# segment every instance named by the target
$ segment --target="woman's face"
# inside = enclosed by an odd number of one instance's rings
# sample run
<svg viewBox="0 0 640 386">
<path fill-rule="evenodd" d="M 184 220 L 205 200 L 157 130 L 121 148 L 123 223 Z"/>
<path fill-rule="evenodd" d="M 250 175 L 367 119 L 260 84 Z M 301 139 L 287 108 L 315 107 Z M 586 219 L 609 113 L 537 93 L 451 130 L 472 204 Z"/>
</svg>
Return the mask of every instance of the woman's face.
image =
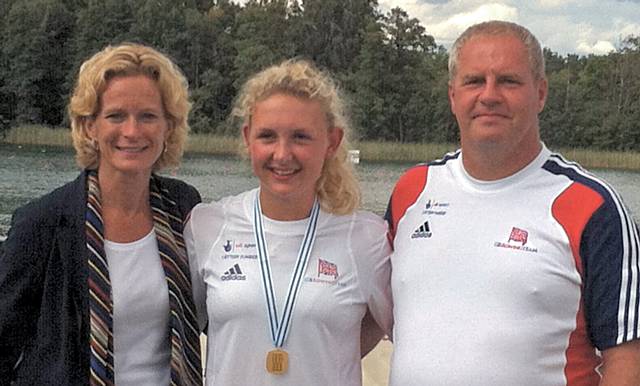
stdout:
<svg viewBox="0 0 640 386">
<path fill-rule="evenodd" d="M 243 137 L 249 153 L 254 174 L 259 178 L 261 189 L 261 202 L 263 210 L 268 214 L 270 206 L 274 209 L 283 209 L 293 214 L 298 208 L 305 218 L 316 194 L 316 184 L 320 177 L 325 160 L 333 156 L 340 143 L 343 134 L 341 129 L 329 127 L 324 110 L 320 102 L 279 93 L 271 96 L 255 104 L 252 114 L 250 125 L 243 128 Z"/>
<path fill-rule="evenodd" d="M 133 176 L 140 175 L 148 178 L 155 163 L 163 152 L 164 144 L 168 134 L 169 124 L 165 113 L 159 88 L 154 80 L 144 75 L 114 77 L 109 81 L 106 88 L 100 97 L 100 108 L 94 119 L 88 124 L 88 135 L 97 142 L 99 149 L 99 169 L 101 174 L 106 174 L 110 176 L 121 175 Z"/>
</svg>

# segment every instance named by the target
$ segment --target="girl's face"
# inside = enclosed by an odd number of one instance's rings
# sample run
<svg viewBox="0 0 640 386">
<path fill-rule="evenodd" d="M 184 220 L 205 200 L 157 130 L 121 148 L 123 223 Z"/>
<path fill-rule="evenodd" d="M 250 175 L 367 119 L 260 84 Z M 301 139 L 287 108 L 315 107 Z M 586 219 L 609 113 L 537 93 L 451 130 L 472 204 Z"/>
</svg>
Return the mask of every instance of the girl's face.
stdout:
<svg viewBox="0 0 640 386">
<path fill-rule="evenodd" d="M 243 137 L 249 153 L 254 174 L 259 178 L 261 190 L 260 200 L 264 213 L 286 213 L 299 218 L 307 217 L 316 194 L 317 183 L 321 176 L 325 161 L 334 155 L 342 139 L 343 133 L 341 129 L 329 127 L 324 109 L 319 101 L 309 100 L 282 93 L 277 93 L 255 104 L 250 124 L 243 128 Z"/>
</svg>

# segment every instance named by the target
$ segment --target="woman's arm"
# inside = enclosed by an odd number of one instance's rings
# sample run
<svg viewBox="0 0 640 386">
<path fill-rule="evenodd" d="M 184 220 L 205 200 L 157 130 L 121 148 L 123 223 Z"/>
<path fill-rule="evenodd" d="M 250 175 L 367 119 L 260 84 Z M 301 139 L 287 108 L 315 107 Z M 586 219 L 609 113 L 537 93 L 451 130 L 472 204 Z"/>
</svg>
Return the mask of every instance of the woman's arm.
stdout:
<svg viewBox="0 0 640 386">
<path fill-rule="evenodd" d="M 42 269 L 41 264 L 43 260 L 41 256 L 42 246 L 47 241 L 47 232 L 40 232 L 33 211 L 18 209 L 13 217 L 11 228 L 0 252 L 0 378 L 3 382 L 12 378 L 25 344 L 33 333 L 41 298 L 42 280 L 41 275 Z"/>
</svg>

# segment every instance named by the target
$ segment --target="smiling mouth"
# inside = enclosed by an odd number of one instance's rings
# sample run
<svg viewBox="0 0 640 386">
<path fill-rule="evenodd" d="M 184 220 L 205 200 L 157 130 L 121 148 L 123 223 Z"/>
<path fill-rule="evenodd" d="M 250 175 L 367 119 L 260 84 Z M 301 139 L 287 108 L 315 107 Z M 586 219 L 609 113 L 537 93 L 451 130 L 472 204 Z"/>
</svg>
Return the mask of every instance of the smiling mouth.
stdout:
<svg viewBox="0 0 640 386">
<path fill-rule="evenodd" d="M 481 113 L 477 114 L 474 114 L 472 118 L 474 119 L 481 118 L 502 118 L 504 119 L 509 118 L 505 115 L 496 113 Z"/>
<path fill-rule="evenodd" d="M 116 149 L 123 152 L 130 153 L 138 153 L 142 152 L 147 149 L 147 146 L 127 147 L 129 146 L 116 146 Z"/>
<path fill-rule="evenodd" d="M 285 177 L 290 176 L 298 172 L 300 170 L 298 169 L 284 169 L 268 168 L 272 173 L 278 176 Z"/>
</svg>

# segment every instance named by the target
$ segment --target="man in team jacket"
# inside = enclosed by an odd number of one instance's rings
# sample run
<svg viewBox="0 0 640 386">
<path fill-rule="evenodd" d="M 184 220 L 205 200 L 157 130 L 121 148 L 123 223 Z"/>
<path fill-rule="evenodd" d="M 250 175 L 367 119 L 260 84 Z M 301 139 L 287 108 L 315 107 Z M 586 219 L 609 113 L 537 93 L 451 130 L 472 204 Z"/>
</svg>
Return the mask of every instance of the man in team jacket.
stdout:
<svg viewBox="0 0 640 386">
<path fill-rule="evenodd" d="M 472 26 L 460 36 L 451 49 L 449 95 L 451 107 L 460 127 L 461 149 L 436 161 L 409 169 L 399 180 L 393 192 L 387 213 L 394 250 L 391 260 L 394 307 L 394 351 L 391 368 L 391 386 L 434 385 L 508 385 L 531 386 L 572 385 L 640 385 L 640 361 L 638 229 L 617 193 L 605 182 L 551 151 L 540 140 L 538 115 L 544 107 L 547 91 L 542 51 L 536 38 L 526 29 L 514 23 L 494 21 Z"/>
</svg>

